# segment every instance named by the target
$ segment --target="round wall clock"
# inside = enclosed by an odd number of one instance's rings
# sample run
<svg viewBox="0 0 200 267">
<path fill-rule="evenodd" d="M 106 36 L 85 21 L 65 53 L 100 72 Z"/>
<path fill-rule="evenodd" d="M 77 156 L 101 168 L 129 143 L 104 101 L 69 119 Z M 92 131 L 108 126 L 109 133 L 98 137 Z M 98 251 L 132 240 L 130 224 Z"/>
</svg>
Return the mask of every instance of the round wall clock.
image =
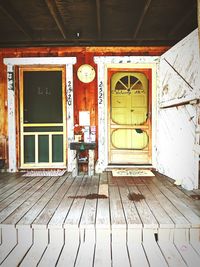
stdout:
<svg viewBox="0 0 200 267">
<path fill-rule="evenodd" d="M 95 76 L 95 69 L 90 65 L 88 64 L 84 64 L 82 65 L 78 68 L 77 75 L 79 80 L 84 83 L 88 83 L 94 80 Z"/>
</svg>

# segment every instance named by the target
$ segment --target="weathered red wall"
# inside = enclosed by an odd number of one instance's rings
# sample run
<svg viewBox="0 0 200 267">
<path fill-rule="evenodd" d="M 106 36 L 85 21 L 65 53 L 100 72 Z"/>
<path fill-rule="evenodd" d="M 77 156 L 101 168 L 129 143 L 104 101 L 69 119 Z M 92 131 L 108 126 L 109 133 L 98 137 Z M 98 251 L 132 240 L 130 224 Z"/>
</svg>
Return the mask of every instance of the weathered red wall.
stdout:
<svg viewBox="0 0 200 267">
<path fill-rule="evenodd" d="M 35 48 L 16 48 L 0 49 L 0 136 L 7 136 L 7 100 L 6 67 L 3 63 L 3 58 L 10 57 L 63 57 L 72 56 L 77 58 L 77 62 L 74 66 L 74 103 L 75 119 L 75 123 L 78 123 L 78 112 L 82 110 L 86 110 L 90 111 L 91 117 L 91 125 L 96 125 L 98 128 L 98 118 L 97 95 L 97 75 L 91 83 L 85 84 L 80 82 L 77 78 L 77 71 L 78 67 L 82 64 L 91 64 L 97 71 L 97 67 L 94 62 L 93 57 L 96 56 L 124 56 L 122 55 L 131 56 L 158 56 L 164 53 L 170 47 L 55 47 L 51 48 L 47 47 Z M 5 157 L 5 155 L 0 155 L 1 156 Z"/>
</svg>

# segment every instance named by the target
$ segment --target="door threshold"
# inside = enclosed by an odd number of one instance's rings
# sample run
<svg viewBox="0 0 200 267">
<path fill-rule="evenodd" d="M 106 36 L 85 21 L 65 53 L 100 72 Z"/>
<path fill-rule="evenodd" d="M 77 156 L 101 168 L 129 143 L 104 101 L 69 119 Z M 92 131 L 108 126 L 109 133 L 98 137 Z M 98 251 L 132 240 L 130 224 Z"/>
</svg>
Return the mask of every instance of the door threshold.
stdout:
<svg viewBox="0 0 200 267">
<path fill-rule="evenodd" d="M 122 165 L 116 164 L 118 165 L 114 164 L 112 165 L 108 165 L 106 169 L 106 170 L 117 169 L 124 169 L 122 168 L 133 169 L 156 169 L 150 164 L 140 164 L 126 165 L 120 164 Z"/>
</svg>

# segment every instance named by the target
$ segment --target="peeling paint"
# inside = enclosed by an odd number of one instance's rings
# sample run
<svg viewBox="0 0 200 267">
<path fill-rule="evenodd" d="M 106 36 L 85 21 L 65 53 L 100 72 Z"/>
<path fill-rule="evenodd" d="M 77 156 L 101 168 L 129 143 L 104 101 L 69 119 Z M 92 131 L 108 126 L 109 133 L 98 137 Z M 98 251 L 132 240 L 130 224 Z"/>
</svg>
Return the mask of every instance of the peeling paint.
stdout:
<svg viewBox="0 0 200 267">
<path fill-rule="evenodd" d="M 197 84 L 199 77 L 200 63 L 197 64 L 196 58 L 198 58 L 198 49 L 189 49 L 189 54 L 185 55 L 186 48 L 190 46 L 192 47 L 195 39 L 196 41 L 196 32 L 189 36 L 174 47 L 161 56 L 160 67 L 160 81 L 162 93 L 159 95 L 158 106 L 163 108 L 159 109 L 157 121 L 158 122 L 157 139 L 157 153 L 158 171 L 174 179 L 176 184 L 178 184 L 188 190 L 198 188 L 198 155 L 194 153 L 194 147 L 197 142 L 197 136 L 196 131 L 197 125 L 198 111 L 196 102 L 192 105 L 188 104 L 190 100 L 198 99 L 199 83 Z M 174 70 L 168 62 L 172 64 L 175 69 Z M 173 102 L 174 107 L 170 107 Z"/>
</svg>

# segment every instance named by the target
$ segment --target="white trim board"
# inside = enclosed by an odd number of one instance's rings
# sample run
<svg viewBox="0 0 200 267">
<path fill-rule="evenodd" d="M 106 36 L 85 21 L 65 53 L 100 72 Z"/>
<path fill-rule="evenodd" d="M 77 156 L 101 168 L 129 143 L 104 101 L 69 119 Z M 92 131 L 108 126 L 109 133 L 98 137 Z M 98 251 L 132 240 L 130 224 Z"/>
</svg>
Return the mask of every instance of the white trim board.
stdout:
<svg viewBox="0 0 200 267">
<path fill-rule="evenodd" d="M 152 165 L 155 166 L 156 164 L 156 127 L 157 107 L 156 103 L 157 99 L 156 84 L 156 80 L 158 69 L 159 57 L 127 56 L 106 56 L 108 57 L 100 56 L 94 57 L 94 61 L 98 66 L 98 128 L 98 141 L 99 139 L 98 148 L 98 160 L 96 166 L 96 172 L 98 173 L 104 171 L 108 166 L 108 140 L 107 111 L 107 94 L 108 90 L 107 85 L 107 74 L 108 68 L 119 68 L 123 69 L 128 68 L 135 68 L 139 69 L 150 68 L 152 69 L 152 114 L 153 121 L 152 126 Z"/>
<path fill-rule="evenodd" d="M 17 164 L 16 141 L 16 126 L 15 95 L 15 88 L 14 83 L 15 85 L 14 68 L 15 66 L 26 65 L 66 65 L 66 83 L 67 105 L 67 133 L 68 143 L 73 140 L 73 129 L 74 119 L 73 96 L 73 91 L 74 93 L 73 84 L 73 66 L 76 62 L 76 57 L 31 57 L 27 58 L 4 58 L 3 62 L 7 67 L 7 80 L 8 102 L 8 152 L 9 172 L 17 172 Z M 74 151 L 68 149 L 68 171 L 72 171 L 74 168 Z"/>
</svg>

